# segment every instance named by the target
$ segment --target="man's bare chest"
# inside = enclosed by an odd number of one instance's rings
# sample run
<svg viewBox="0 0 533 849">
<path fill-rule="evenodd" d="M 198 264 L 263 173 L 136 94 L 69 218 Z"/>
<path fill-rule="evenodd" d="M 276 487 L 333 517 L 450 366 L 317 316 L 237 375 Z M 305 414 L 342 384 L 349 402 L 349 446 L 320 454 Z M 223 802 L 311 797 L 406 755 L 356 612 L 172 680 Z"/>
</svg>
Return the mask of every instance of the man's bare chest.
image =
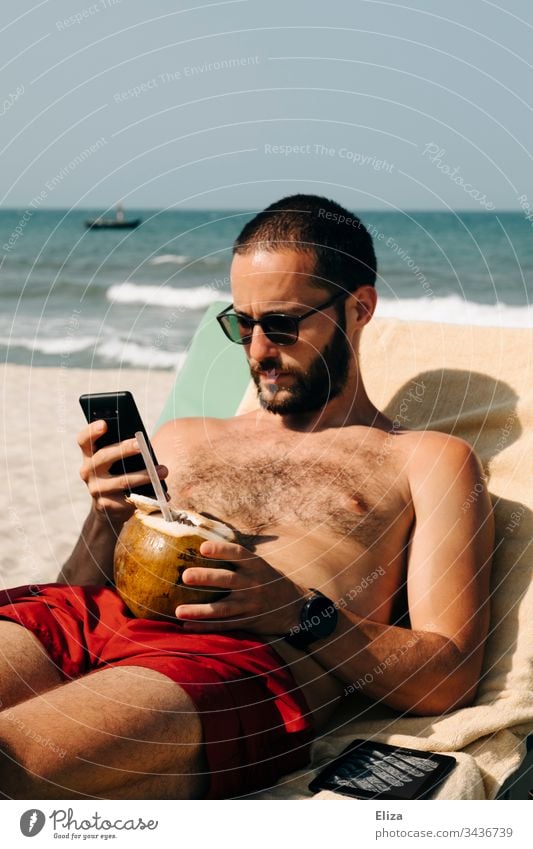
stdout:
<svg viewBox="0 0 533 849">
<path fill-rule="evenodd" d="M 389 456 L 387 463 L 380 462 L 379 444 L 374 440 L 368 445 L 355 448 L 346 440 L 338 440 L 335 446 L 324 440 L 305 445 L 267 440 L 253 442 L 242 438 L 229 443 L 228 439 L 195 446 L 181 458 L 180 467 L 169 483 L 175 504 L 209 514 L 229 523 L 242 532 L 253 535 L 263 535 L 269 528 L 291 525 L 314 532 L 354 537 L 365 546 L 371 544 L 379 535 L 405 508 L 401 474 Z"/>
</svg>

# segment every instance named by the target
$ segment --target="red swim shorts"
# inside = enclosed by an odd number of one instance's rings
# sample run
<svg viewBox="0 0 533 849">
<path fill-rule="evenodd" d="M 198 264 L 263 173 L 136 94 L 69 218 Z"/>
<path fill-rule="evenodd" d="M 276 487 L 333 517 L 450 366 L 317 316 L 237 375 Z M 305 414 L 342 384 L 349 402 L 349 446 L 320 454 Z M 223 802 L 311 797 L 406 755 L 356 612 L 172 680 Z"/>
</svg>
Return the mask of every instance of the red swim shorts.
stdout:
<svg viewBox="0 0 533 849">
<path fill-rule="evenodd" d="M 184 633 L 178 624 L 134 618 L 115 591 L 109 588 L 69 586 L 55 583 L 20 587 L 0 592 L 0 618 L 16 622 L 33 631 L 65 678 L 72 679 L 100 669 L 125 665 L 148 667 L 163 673 L 181 686 L 191 697 L 201 718 L 210 782 L 207 798 L 229 798 L 242 797 L 272 785 L 284 774 L 303 767 L 309 762 L 309 749 L 313 734 L 312 714 L 286 663 L 271 646 L 242 631 L 201 634 Z"/>
</svg>

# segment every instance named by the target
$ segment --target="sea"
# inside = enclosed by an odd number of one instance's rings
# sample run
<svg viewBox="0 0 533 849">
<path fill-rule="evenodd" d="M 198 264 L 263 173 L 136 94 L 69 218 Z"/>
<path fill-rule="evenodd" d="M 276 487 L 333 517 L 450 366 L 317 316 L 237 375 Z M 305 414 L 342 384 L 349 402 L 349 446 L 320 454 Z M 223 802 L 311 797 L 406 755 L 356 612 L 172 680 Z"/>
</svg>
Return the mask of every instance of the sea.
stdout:
<svg viewBox="0 0 533 849">
<path fill-rule="evenodd" d="M 32 208 L 0 210 L 0 355 L 4 362 L 51 367 L 179 369 L 203 312 L 213 301 L 230 301 L 229 273 L 232 241 L 255 212 L 239 210 L 193 210 L 185 211 L 127 210 L 126 217 L 143 220 L 134 230 L 89 230 L 84 223 L 102 210 L 47 210 Z M 377 315 L 415 321 L 432 321 L 492 326 L 533 327 L 533 222 L 524 214 L 508 212 L 357 212 L 374 237 L 379 269 Z"/>
</svg>

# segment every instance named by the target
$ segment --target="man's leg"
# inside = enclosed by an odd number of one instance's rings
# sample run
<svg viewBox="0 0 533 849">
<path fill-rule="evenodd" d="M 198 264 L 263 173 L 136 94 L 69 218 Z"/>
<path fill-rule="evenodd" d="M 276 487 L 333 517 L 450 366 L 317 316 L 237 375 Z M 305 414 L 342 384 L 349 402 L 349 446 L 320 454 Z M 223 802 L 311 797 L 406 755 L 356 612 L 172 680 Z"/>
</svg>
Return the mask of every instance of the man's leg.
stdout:
<svg viewBox="0 0 533 849">
<path fill-rule="evenodd" d="M 64 679 L 38 639 L 33 633 L 17 623 L 0 619 L 0 710 L 4 710 L 60 684 Z"/>
<path fill-rule="evenodd" d="M 171 679 L 154 670 L 136 666 L 122 666 L 92 673 L 20 704 L 0 715 L 0 792 L 9 798 L 58 798 L 202 798 L 207 787 L 202 749 L 201 723 L 190 697 Z"/>
</svg>

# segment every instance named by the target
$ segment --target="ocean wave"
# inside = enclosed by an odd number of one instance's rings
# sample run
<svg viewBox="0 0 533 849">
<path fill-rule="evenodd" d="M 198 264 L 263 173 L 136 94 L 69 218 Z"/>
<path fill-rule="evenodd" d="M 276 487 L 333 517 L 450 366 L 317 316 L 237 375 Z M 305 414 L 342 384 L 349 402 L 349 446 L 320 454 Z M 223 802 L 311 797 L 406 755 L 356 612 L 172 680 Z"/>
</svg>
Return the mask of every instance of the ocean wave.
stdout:
<svg viewBox="0 0 533 849">
<path fill-rule="evenodd" d="M 149 262 L 150 265 L 161 265 L 166 264 L 183 265 L 192 260 L 192 258 L 185 255 L 168 254 L 164 254 L 153 257 Z"/>
<path fill-rule="evenodd" d="M 210 268 L 217 267 L 227 266 L 227 257 L 214 256 L 210 255 L 202 257 L 196 257 L 185 255 L 171 253 L 167 254 L 158 255 L 150 259 L 148 264 L 156 266 L 165 265 L 173 265 L 182 266 L 188 264 L 196 268 L 203 265 Z"/>
<path fill-rule="evenodd" d="M 102 297 L 108 284 L 95 280 L 88 283 L 86 278 L 82 277 L 78 280 L 73 279 L 53 280 L 49 277 L 38 277 L 34 275 L 25 279 L 2 279 L 1 295 L 2 299 L 9 298 L 37 299 L 41 300 L 46 296 L 56 300 L 63 296 L 65 300 L 72 298 L 83 300 Z"/>
<path fill-rule="evenodd" d="M 118 339 L 106 341 L 97 347 L 96 354 L 104 360 L 124 366 L 137 366 L 145 368 L 180 368 L 186 357 L 186 351 L 179 352 L 163 350 L 154 346 L 145 346 L 131 342 L 124 342 Z"/>
<path fill-rule="evenodd" d="M 94 365 L 100 361 L 108 365 L 130 367 L 138 367 L 158 369 L 180 368 L 186 357 L 186 351 L 168 351 L 156 346 L 124 341 L 119 338 L 84 337 L 79 339 L 61 338 L 4 337 L 0 336 L 0 345 L 8 350 L 20 348 L 31 352 L 35 362 L 54 365 L 66 362 L 71 355 L 86 351 L 86 365 Z"/>
<path fill-rule="evenodd" d="M 96 337 L 65 337 L 61 338 L 55 337 L 0 337 L 0 344 L 8 349 L 13 348 L 23 348 L 30 351 L 52 356 L 57 356 L 66 357 L 73 353 L 77 353 L 89 349 L 95 345 Z"/>
<path fill-rule="evenodd" d="M 212 303 L 229 297 L 227 293 L 219 291 L 207 286 L 180 289 L 167 286 L 153 286 L 130 283 L 122 283 L 111 286 L 106 293 L 106 297 L 114 303 L 131 304 L 139 304 L 149 306 L 181 307 L 185 309 L 204 309 Z"/>
<path fill-rule="evenodd" d="M 395 318 L 412 321 L 425 321 L 467 325 L 519 327 L 533 327 L 533 305 L 515 306 L 500 303 L 496 304 L 482 304 L 469 301 L 455 294 L 439 298 L 430 298 L 426 297 L 401 299 L 379 298 L 376 313 L 376 317 Z"/>
</svg>

